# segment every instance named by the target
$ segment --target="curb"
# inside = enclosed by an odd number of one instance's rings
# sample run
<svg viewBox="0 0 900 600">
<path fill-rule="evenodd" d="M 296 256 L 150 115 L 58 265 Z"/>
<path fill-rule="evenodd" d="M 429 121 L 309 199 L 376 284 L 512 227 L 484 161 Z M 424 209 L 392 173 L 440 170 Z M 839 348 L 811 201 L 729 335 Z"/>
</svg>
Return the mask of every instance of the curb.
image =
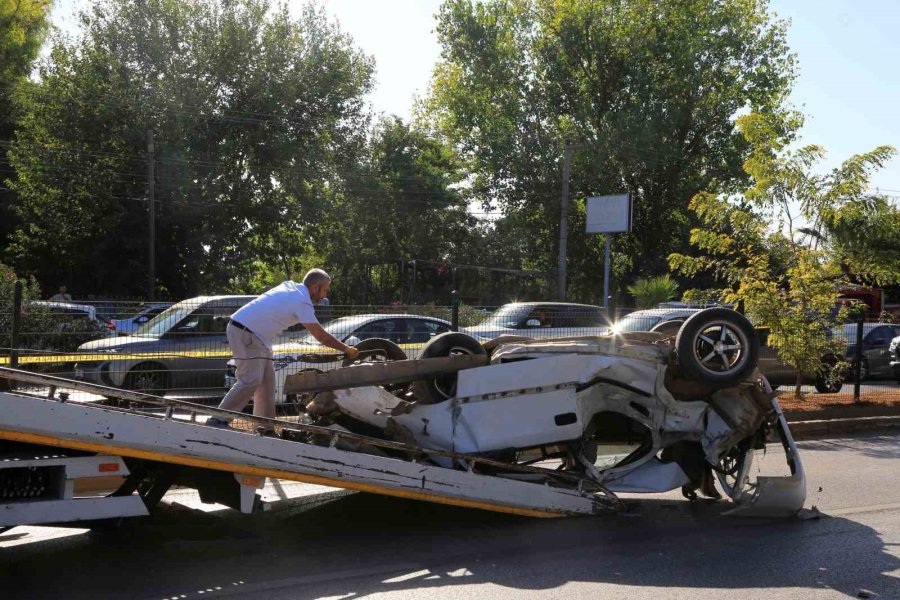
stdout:
<svg viewBox="0 0 900 600">
<path fill-rule="evenodd" d="M 794 439 L 807 439 L 827 435 L 853 432 L 886 430 L 900 427 L 900 416 L 875 416 L 871 417 L 845 418 L 836 419 L 787 422 Z"/>
</svg>

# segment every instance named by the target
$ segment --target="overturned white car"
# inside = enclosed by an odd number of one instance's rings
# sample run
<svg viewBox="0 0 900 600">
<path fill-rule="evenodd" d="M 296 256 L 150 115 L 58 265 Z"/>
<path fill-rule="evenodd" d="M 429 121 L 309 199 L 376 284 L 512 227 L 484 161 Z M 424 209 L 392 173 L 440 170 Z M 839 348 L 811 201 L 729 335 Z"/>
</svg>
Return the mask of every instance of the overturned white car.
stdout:
<svg viewBox="0 0 900 600">
<path fill-rule="evenodd" d="M 328 389 L 306 397 L 305 409 L 313 423 L 404 443 L 425 449 L 428 460 L 445 467 L 489 470 L 492 474 L 593 490 L 602 499 L 614 504 L 617 492 L 663 492 L 679 488 L 691 499 L 698 493 L 719 498 L 713 479 L 738 506 L 731 513 L 749 515 L 789 515 L 797 512 L 805 501 L 805 478 L 796 447 L 771 388 L 756 368 L 759 350 L 753 327 L 743 316 L 726 308 L 701 310 L 685 322 L 674 339 L 657 333 L 541 340 L 499 338 L 483 345 L 465 334 L 449 333 L 436 337 L 423 348 L 420 359 L 464 355 L 483 356 L 482 366 L 443 374 L 408 385 L 400 381 L 382 385 L 346 386 L 354 370 L 372 369 L 371 363 L 322 374 L 307 374 L 285 384 L 299 392 Z M 754 451 L 764 448 L 769 431 L 780 435 L 791 476 L 750 478 Z M 379 453 L 392 451 L 362 446 L 359 450 Z M 490 462 L 465 460 L 474 455 Z M 527 472 L 522 466 L 541 467 Z"/>
</svg>

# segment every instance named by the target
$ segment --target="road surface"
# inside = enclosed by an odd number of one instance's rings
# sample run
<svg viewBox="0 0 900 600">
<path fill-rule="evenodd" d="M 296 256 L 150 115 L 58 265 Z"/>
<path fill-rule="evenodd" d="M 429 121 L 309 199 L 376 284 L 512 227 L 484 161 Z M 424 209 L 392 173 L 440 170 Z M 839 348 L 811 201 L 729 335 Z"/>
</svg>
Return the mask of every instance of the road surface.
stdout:
<svg viewBox="0 0 900 600">
<path fill-rule="evenodd" d="M 419 600 L 491 598 L 640 599 L 708 599 L 869 598 L 900 600 L 900 433 L 807 441 L 800 444 L 809 484 L 807 506 L 820 508 L 823 517 L 809 520 L 736 519 L 721 516 L 727 502 L 686 502 L 677 494 L 632 501 L 626 513 L 598 517 L 537 520 L 362 494 L 320 495 L 323 489 L 286 487 L 273 491 L 301 497 L 279 503 L 270 512 L 249 516 L 198 503 L 190 492 L 173 493 L 150 519 L 140 520 L 111 533 L 23 526 L 0 534 L 0 588 L 8 598 L 141 598 L 194 600 L 211 598 L 298 599 L 398 598 Z M 782 459 L 777 448 L 770 447 L 762 468 L 775 468 Z"/>
</svg>

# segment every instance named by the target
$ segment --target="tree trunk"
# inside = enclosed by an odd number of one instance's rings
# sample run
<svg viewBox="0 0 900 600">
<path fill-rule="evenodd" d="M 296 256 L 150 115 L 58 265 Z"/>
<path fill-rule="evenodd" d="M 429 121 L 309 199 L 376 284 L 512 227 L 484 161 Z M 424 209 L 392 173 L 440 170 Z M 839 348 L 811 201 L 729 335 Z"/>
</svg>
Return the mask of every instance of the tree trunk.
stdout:
<svg viewBox="0 0 900 600">
<path fill-rule="evenodd" d="M 803 377 L 802 372 L 798 369 L 797 377 L 795 385 L 794 398 L 799 400 L 802 396 L 801 389 L 803 381 Z"/>
</svg>

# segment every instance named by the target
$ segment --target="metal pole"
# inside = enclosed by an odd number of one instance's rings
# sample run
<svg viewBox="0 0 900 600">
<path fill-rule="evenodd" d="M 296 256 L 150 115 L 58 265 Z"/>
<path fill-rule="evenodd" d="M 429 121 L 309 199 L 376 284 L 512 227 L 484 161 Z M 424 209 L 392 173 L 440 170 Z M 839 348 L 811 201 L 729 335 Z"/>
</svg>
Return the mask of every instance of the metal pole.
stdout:
<svg viewBox="0 0 900 600">
<path fill-rule="evenodd" d="M 10 363 L 11 368 L 17 368 L 18 364 L 21 321 L 23 286 L 22 281 L 18 280 L 14 283 L 12 324 L 10 350 Z"/>
<path fill-rule="evenodd" d="M 453 331 L 458 331 L 459 327 L 459 311 L 460 301 L 459 294 L 457 290 L 453 290 L 451 293 L 451 325 Z"/>
<path fill-rule="evenodd" d="M 149 214 L 149 235 L 148 258 L 148 300 L 153 301 L 155 298 L 155 185 L 154 168 L 155 164 L 154 153 L 154 137 L 152 129 L 147 129 L 147 149 L 148 157 L 147 161 L 148 171 L 148 192 Z"/>
<path fill-rule="evenodd" d="M 610 234 L 604 234 L 605 242 L 604 274 L 604 283 L 603 306 L 608 315 L 609 303 L 610 268 L 611 238 Z"/>
<path fill-rule="evenodd" d="M 860 400 L 862 351 L 863 335 L 863 331 L 866 314 L 866 311 L 860 310 L 858 315 L 856 332 L 854 366 L 854 402 L 859 402 Z"/>
<path fill-rule="evenodd" d="M 570 158 L 571 152 L 573 145 L 566 143 L 564 146 L 562 180 L 560 225 L 559 240 L 558 275 L 558 280 L 557 299 L 560 301 L 566 301 L 567 253 L 567 232 L 569 200 Z"/>
</svg>

